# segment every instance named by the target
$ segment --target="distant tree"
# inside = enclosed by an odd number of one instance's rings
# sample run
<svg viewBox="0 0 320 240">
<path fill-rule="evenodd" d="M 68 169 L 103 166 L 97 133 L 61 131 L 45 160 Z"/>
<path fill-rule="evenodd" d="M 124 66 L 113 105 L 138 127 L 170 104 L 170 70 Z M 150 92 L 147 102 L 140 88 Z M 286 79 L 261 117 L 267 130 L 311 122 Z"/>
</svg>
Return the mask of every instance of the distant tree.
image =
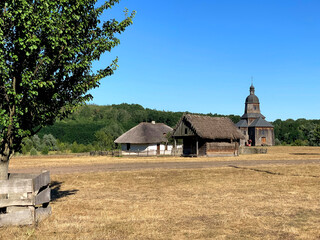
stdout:
<svg viewBox="0 0 320 240">
<path fill-rule="evenodd" d="M 57 145 L 57 141 L 52 134 L 46 134 L 48 135 L 44 135 L 42 139 L 42 146 L 43 144 L 45 148 L 46 147 L 50 150 L 56 151 L 57 149 L 58 151 Z"/>
<path fill-rule="evenodd" d="M 320 146 L 320 125 L 317 125 L 314 130 L 313 133 L 313 139 L 314 143 L 316 146 Z"/>
<path fill-rule="evenodd" d="M 96 9 L 96 0 L 49 0 L 8 0 L 0 2 L 0 140 L 0 179 L 8 179 L 8 163 L 14 152 L 20 150 L 22 139 L 35 134 L 44 126 L 52 124 L 58 118 L 62 119 L 72 112 L 75 107 L 93 98 L 87 91 L 98 86 L 101 79 L 112 74 L 117 67 L 117 58 L 110 65 L 94 73 L 91 69 L 92 62 L 99 59 L 102 53 L 109 51 L 120 43 L 114 35 L 122 32 L 131 24 L 134 12 L 128 16 L 127 12 L 124 20 L 119 22 L 114 19 L 101 23 L 99 19 L 103 11 L 111 7 L 120 0 L 109 0 Z"/>
<path fill-rule="evenodd" d="M 41 149 L 41 140 L 38 135 L 33 135 L 31 139 L 33 143 L 33 147 L 37 150 L 40 151 Z"/>
<path fill-rule="evenodd" d="M 121 127 L 115 122 L 113 122 L 104 128 L 100 130 L 95 133 L 96 143 L 97 147 L 98 145 L 99 150 L 111 150 L 115 148 L 115 145 L 114 140 L 123 133 L 123 131 Z"/>
<path fill-rule="evenodd" d="M 34 148 L 33 147 L 30 151 L 30 155 L 32 155 L 33 156 L 38 154 L 36 149 Z"/>
</svg>

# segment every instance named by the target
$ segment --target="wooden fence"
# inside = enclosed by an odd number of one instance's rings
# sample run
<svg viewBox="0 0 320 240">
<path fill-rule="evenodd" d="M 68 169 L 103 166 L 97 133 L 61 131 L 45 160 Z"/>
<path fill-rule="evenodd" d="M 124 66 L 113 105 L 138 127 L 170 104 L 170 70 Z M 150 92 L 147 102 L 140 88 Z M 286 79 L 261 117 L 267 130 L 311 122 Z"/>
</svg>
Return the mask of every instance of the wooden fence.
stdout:
<svg viewBox="0 0 320 240">
<path fill-rule="evenodd" d="M 171 151 L 167 150 L 153 150 L 133 151 L 124 151 L 120 150 L 104 151 L 94 151 L 90 152 L 90 155 L 93 156 L 117 156 L 115 157 L 124 156 L 181 156 L 182 154 L 182 148 L 177 148 L 179 149 L 172 149 Z"/>
<path fill-rule="evenodd" d="M 45 171 L 39 175 L 40 174 L 10 174 L 8 180 L 0 180 L 0 226 L 13 225 L 29 225 L 40 221 L 51 214 L 51 207 L 49 206 L 51 189 L 50 188 L 50 175 L 49 171 Z"/>
</svg>

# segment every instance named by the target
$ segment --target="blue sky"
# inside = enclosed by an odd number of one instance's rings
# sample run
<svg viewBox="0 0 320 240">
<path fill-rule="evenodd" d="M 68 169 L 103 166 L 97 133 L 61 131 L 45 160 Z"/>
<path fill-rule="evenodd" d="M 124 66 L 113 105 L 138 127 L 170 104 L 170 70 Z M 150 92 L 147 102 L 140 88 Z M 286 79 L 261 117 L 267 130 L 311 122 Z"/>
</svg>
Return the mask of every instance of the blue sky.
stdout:
<svg viewBox="0 0 320 240">
<path fill-rule="evenodd" d="M 320 103 L 319 99 L 320 85 L 320 0 L 302 0 L 218 0 L 123 0 L 112 9 L 104 13 L 103 20 L 114 18 L 121 20 L 124 16 L 123 9 L 137 10 L 134 24 L 119 36 L 121 44 L 109 53 L 102 56 L 99 62 L 93 63 L 93 69 L 105 67 L 117 56 L 119 57 L 119 67 L 113 76 L 103 79 L 99 88 L 91 91 L 94 98 L 91 103 L 102 105 L 126 103 L 136 103 L 148 108 L 169 111 L 186 111 L 198 113 L 243 114 L 245 99 L 249 93 L 252 77 L 256 92 L 260 100 L 261 112 L 268 120 L 296 118 L 320 119 Z"/>
</svg>

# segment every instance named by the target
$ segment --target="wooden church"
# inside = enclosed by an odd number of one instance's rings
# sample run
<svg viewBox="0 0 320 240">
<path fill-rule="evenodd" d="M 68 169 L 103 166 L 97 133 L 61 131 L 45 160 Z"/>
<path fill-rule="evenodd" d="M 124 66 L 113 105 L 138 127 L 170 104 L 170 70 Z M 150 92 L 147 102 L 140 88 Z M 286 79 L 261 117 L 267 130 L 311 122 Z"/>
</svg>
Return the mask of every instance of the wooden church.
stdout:
<svg viewBox="0 0 320 240">
<path fill-rule="evenodd" d="M 266 121 L 264 116 L 260 113 L 260 103 L 258 98 L 255 94 L 255 89 L 252 84 L 250 87 L 250 95 L 246 98 L 245 103 L 245 111 L 240 120 L 236 125 L 238 127 L 245 137 L 245 139 L 241 140 L 240 145 L 263 146 L 270 146 L 274 145 L 275 141 L 274 132 L 274 128 L 272 124 Z"/>
</svg>

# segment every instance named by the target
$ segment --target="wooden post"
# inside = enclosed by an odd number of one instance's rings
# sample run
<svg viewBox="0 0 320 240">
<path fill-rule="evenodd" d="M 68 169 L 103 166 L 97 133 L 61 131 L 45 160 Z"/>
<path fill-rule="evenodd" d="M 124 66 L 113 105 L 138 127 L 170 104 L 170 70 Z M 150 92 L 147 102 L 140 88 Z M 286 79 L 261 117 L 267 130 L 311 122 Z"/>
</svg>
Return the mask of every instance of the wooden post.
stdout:
<svg viewBox="0 0 320 240">
<path fill-rule="evenodd" d="M 198 142 L 198 137 L 196 140 L 196 155 L 198 156 L 199 155 Z"/>
</svg>

